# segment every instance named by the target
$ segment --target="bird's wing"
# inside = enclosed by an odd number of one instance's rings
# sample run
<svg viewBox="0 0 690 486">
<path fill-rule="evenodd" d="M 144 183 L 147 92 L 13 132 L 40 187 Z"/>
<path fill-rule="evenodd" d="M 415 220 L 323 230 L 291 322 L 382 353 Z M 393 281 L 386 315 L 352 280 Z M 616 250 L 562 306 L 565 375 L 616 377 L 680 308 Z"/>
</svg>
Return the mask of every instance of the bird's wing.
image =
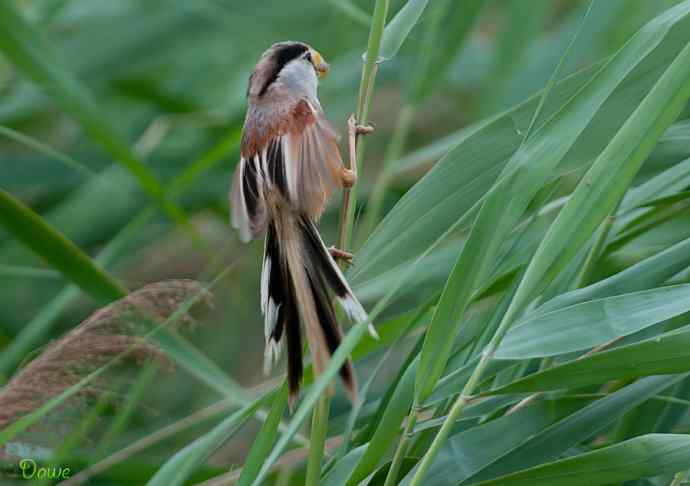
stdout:
<svg viewBox="0 0 690 486">
<path fill-rule="evenodd" d="M 258 236 L 264 229 L 266 224 L 266 206 L 264 196 L 264 178 L 262 174 L 260 154 L 242 156 L 235 171 L 230 196 L 232 226 L 239 231 L 240 238 L 244 243 Z"/>
<path fill-rule="evenodd" d="M 289 201 L 301 212 L 310 216 L 312 220 L 318 219 L 333 191 L 342 185 L 342 161 L 337 143 L 337 135 L 320 109 L 315 107 L 306 100 L 302 99 L 293 110 L 290 128 L 281 138 L 283 156 Z"/>
<path fill-rule="evenodd" d="M 233 227 L 239 229 L 242 241 L 247 241 L 259 235 L 266 227 L 266 198 L 271 194 L 278 195 L 295 210 L 315 220 L 319 218 L 334 189 L 342 185 L 341 173 L 343 165 L 337 143 L 337 135 L 320 109 L 304 98 L 283 109 L 272 111 L 271 116 L 260 116 L 254 113 L 247 120 L 243 137 L 242 157 L 236 170 L 231 197 Z"/>
</svg>

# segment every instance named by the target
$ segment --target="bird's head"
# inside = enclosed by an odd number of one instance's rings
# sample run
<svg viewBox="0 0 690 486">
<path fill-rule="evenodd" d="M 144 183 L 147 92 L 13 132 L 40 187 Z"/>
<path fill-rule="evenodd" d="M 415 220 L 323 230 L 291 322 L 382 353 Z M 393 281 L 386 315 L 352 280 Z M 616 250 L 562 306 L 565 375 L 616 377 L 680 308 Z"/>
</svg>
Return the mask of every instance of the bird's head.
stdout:
<svg viewBox="0 0 690 486">
<path fill-rule="evenodd" d="M 329 70 L 329 66 L 320 53 L 307 44 L 294 41 L 287 41 L 274 44 L 263 53 L 250 78 L 248 94 L 260 97 L 267 92 L 276 81 L 281 80 L 289 87 L 298 88 L 315 85 L 316 79 L 325 76 Z"/>
</svg>

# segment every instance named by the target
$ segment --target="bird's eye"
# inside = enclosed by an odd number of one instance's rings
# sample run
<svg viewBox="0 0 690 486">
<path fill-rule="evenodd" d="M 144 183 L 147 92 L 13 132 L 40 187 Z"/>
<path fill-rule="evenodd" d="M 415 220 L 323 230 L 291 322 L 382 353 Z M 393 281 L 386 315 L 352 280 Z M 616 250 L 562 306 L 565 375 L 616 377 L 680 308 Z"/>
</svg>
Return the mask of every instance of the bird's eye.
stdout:
<svg viewBox="0 0 690 486">
<path fill-rule="evenodd" d="M 304 56 L 304 60 L 305 58 L 308 62 L 313 64 L 313 60 L 311 54 L 312 53 L 307 52 Z"/>
</svg>

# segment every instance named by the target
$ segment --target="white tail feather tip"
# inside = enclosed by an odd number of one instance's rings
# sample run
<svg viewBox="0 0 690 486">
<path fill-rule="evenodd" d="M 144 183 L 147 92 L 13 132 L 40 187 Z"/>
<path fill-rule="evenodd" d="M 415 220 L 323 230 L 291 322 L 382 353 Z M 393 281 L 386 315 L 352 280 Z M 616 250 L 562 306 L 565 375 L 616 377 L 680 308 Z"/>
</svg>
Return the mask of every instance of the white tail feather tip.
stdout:
<svg viewBox="0 0 690 486">
<path fill-rule="evenodd" d="M 356 322 L 362 322 L 368 320 L 368 314 L 356 298 L 351 295 L 347 295 L 346 297 L 337 299 L 350 320 Z M 368 327 L 368 331 L 372 338 L 377 340 L 381 339 L 372 323 L 369 323 Z"/>
<path fill-rule="evenodd" d="M 360 322 L 365 321 L 368 317 L 367 313 L 359 302 L 351 295 L 347 295 L 342 298 L 337 298 L 340 304 L 347 315 L 349 319 L 355 322 Z"/>
<path fill-rule="evenodd" d="M 280 357 L 281 351 L 281 344 L 270 338 L 266 343 L 264 353 L 264 367 L 263 371 L 265 376 L 269 375 L 274 366 L 276 365 Z"/>
</svg>

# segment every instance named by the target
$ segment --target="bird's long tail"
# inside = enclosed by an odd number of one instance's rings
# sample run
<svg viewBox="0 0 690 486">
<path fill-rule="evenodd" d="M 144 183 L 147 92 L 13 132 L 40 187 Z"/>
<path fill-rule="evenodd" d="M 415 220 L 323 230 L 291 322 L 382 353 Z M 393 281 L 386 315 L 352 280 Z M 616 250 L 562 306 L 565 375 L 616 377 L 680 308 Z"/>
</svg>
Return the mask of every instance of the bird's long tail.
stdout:
<svg viewBox="0 0 690 486">
<path fill-rule="evenodd" d="M 314 225 L 308 218 L 288 213 L 279 215 L 269 223 L 266 238 L 261 287 L 262 310 L 265 317 L 266 348 L 265 353 L 265 371 L 269 370 L 279 355 L 281 339 L 284 334 L 287 342 L 287 364 L 291 405 L 297 398 L 303 371 L 301 334 L 304 329 L 313 360 L 314 370 L 317 376 L 323 371 L 342 338 L 331 299 L 332 294 L 352 321 L 359 322 L 367 320 L 367 313 L 354 295 L 338 266 L 331 256 Z M 354 401 L 356 397 L 356 379 L 350 359 L 340 368 L 340 375 L 350 397 Z"/>
</svg>

